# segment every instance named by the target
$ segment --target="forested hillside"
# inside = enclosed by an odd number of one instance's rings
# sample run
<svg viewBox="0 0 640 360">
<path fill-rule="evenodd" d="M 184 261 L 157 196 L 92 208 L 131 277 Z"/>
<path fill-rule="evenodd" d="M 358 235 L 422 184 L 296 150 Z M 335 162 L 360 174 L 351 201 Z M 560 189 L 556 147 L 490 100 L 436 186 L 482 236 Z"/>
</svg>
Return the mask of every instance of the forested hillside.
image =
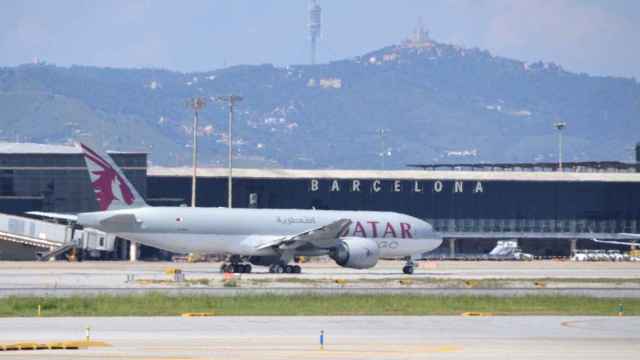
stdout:
<svg viewBox="0 0 640 360">
<path fill-rule="evenodd" d="M 598 77 L 567 72 L 558 65 L 540 62 L 528 63 L 494 56 L 486 51 L 462 48 L 430 41 L 419 45 L 407 44 L 392 46 L 351 59 L 324 64 L 278 68 L 270 65 L 233 67 L 202 73 L 182 73 L 156 69 L 123 69 L 74 66 L 67 68 L 44 64 L 25 65 L 0 69 L 0 140 L 62 143 L 75 136 L 89 134 L 114 150 L 149 150 L 152 163 L 162 165 L 187 165 L 191 155 L 191 111 L 184 104 L 192 96 L 208 97 L 233 93 L 245 97 L 237 106 L 234 142 L 240 165 L 253 167 L 274 166 L 305 168 L 382 168 L 402 168 L 408 163 L 530 161 L 553 161 L 556 157 L 556 131 L 551 124 L 559 120 L 569 123 L 565 132 L 567 160 L 631 160 L 631 148 L 640 138 L 640 84 L 633 79 Z M 203 165 L 225 165 L 227 119 L 226 104 L 209 102 L 200 117 L 201 152 Z M 385 137 L 380 136 L 379 129 L 385 129 Z"/>
</svg>

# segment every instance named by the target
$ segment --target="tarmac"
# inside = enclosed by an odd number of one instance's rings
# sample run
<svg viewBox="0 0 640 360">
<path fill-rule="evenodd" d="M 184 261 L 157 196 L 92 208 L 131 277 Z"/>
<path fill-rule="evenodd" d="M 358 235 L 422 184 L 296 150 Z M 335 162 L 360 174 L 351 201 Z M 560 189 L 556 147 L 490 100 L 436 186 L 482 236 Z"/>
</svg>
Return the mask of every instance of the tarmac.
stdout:
<svg viewBox="0 0 640 360">
<path fill-rule="evenodd" d="M 430 281 L 450 285 L 460 280 L 498 280 L 511 282 L 509 287 L 518 287 L 535 279 L 557 280 L 562 279 L 567 288 L 578 283 L 596 284 L 598 279 L 630 280 L 640 283 L 640 262 L 596 262 L 540 261 L 521 262 L 517 261 L 446 261 L 420 262 L 413 275 L 404 275 L 401 270 L 404 263 L 400 261 L 381 261 L 374 268 L 363 270 L 347 269 L 330 262 L 312 262 L 302 264 L 303 274 L 270 274 L 265 267 L 255 266 L 252 274 L 238 274 L 235 278 L 244 280 L 247 286 L 256 287 L 310 286 L 321 287 L 325 283 L 340 279 L 348 282 L 352 285 L 361 284 L 364 288 L 374 283 L 381 287 L 392 287 L 401 279 L 412 279 L 416 285 L 427 285 Z M 196 263 L 99 261 L 71 263 L 65 261 L 47 262 L 0 262 L 0 289 L 39 288 L 132 288 L 164 287 L 168 278 L 167 269 L 180 268 L 188 280 L 207 280 L 209 287 L 222 286 L 223 275 L 219 271 L 220 263 Z"/>
<path fill-rule="evenodd" d="M 265 293 L 296 294 L 301 292 L 323 294 L 350 293 L 368 294 L 375 293 L 399 293 L 453 295 L 468 294 L 506 296 L 533 294 L 555 294 L 615 297 L 640 297 L 640 263 L 545 261 L 520 262 L 514 261 L 497 262 L 493 261 L 475 262 L 451 261 L 422 262 L 413 275 L 408 276 L 401 273 L 402 261 L 381 261 L 374 269 L 356 270 L 339 267 L 332 262 L 312 262 L 302 264 L 303 274 L 269 274 L 266 268 L 256 266 L 253 273 L 232 275 L 238 286 L 233 288 L 225 287 L 226 277 L 219 272 L 220 263 L 124 262 L 101 261 L 75 263 L 59 262 L 0 262 L 0 298 L 10 296 L 62 296 L 105 293 L 114 294 L 128 294 L 160 291 L 169 294 L 204 294 L 220 296 Z M 171 268 L 180 268 L 188 281 L 174 282 L 166 270 Z"/>
<path fill-rule="evenodd" d="M 87 326 L 91 328 L 91 340 L 106 342 L 112 346 L 73 350 L 40 350 L 1 352 L 0 358 L 53 359 L 358 359 L 556 359 L 636 359 L 640 353 L 640 317 L 603 317 L 511 316 L 479 317 L 448 316 L 406 317 L 213 317 L 196 318 L 168 317 L 92 318 L 0 318 L 0 343 L 32 342 L 43 343 L 84 340 Z M 224 288 L 224 275 L 219 273 L 219 263 L 101 262 L 0 262 L 0 296 L 38 293 L 42 295 L 89 294 L 93 292 L 119 293 L 157 291 L 179 294 L 202 292 L 227 296 L 236 292 L 357 292 L 374 292 L 484 294 L 515 294 L 519 292 L 550 293 L 557 291 L 577 291 L 584 295 L 597 295 L 640 297 L 640 263 L 583 263 L 552 261 L 515 262 L 423 262 L 413 276 L 401 274 L 402 261 L 383 261 L 373 269 L 359 270 L 341 268 L 330 262 L 304 263 L 302 275 L 270 274 L 264 268 L 256 267 L 254 273 L 233 276 L 243 288 Z M 206 285 L 187 283 L 182 285 L 169 281 L 166 268 L 181 268 L 187 279 L 207 279 Z M 493 284 L 494 288 L 475 288 L 476 284 Z M 319 345 L 320 331 L 324 331 L 324 348 Z"/>
<path fill-rule="evenodd" d="M 166 278 L 164 271 L 168 268 L 181 268 L 188 277 L 222 277 L 219 271 L 220 263 L 191 263 L 159 262 L 89 261 L 72 263 L 64 261 L 48 262 L 21 262 L 0 261 L 0 287 L 15 286 L 27 287 L 32 286 L 41 287 L 44 283 L 49 286 L 73 284 L 77 287 L 95 286 L 96 282 L 108 287 L 125 284 L 123 280 L 130 274 L 136 278 Z M 640 278 L 640 262 L 580 262 L 543 260 L 537 261 L 440 261 L 420 262 L 414 274 L 410 276 L 414 278 L 427 277 L 433 279 L 496 279 L 565 278 L 592 279 L 597 278 Z M 403 277 L 402 268 L 404 261 L 380 261 L 374 268 L 362 270 L 343 268 L 330 261 L 325 262 L 311 262 L 302 264 L 303 274 L 269 274 L 266 267 L 254 266 L 254 272 L 241 275 L 248 279 L 269 279 L 299 277 L 310 279 L 339 278 L 348 280 L 355 279 L 379 279 Z"/>
<path fill-rule="evenodd" d="M 37 350 L 0 353 L 0 358 L 45 359 L 289 359 L 519 359 L 637 359 L 640 352 L 640 317 L 494 317 L 431 316 L 427 317 L 218 317 L 196 318 L 165 317 L 101 318 L 5 318 L 0 321 L 1 342 L 83 340 L 87 326 L 91 328 L 91 340 L 108 342 L 111 346 L 76 350 Z M 320 345 L 320 331 L 324 331 L 324 349 Z"/>
</svg>

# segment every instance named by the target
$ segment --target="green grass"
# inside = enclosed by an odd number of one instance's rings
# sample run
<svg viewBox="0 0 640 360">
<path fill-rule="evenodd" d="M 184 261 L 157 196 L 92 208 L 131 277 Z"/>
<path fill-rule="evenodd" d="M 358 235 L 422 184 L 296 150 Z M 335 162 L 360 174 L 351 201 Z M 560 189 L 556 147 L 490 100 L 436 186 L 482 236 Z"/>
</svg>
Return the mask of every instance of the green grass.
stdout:
<svg viewBox="0 0 640 360">
<path fill-rule="evenodd" d="M 528 283 L 532 288 L 537 281 L 548 285 L 557 284 L 566 284 L 575 283 L 581 286 L 601 284 L 612 285 L 640 285 L 640 278 L 524 278 L 520 279 L 516 278 L 498 278 L 476 279 L 456 279 L 421 277 L 395 277 L 393 278 L 372 279 L 366 278 L 358 278 L 346 280 L 346 285 L 353 284 L 388 284 L 396 286 L 400 286 L 400 280 L 409 280 L 412 285 L 420 286 L 423 285 L 432 285 L 441 287 L 445 286 L 453 288 L 464 288 L 469 287 L 468 283 L 474 283 L 473 287 L 480 288 L 505 288 L 526 286 Z M 286 277 L 288 278 L 268 279 L 250 279 L 249 282 L 255 285 L 290 284 L 313 285 L 318 285 L 335 284 L 335 279 L 313 279 L 297 277 Z"/>
<path fill-rule="evenodd" d="M 529 296 L 507 297 L 477 296 L 427 296 L 405 295 L 340 295 L 336 296 L 304 295 L 289 296 L 281 295 L 260 295 L 225 297 L 205 296 L 169 296 L 158 293 L 127 296 L 57 297 L 10 297 L 0 299 L 0 317 L 27 317 L 36 316 L 38 304 L 42 306 L 42 316 L 172 316 L 187 312 L 206 312 L 213 311 L 218 315 L 316 315 L 457 315 L 464 312 L 490 312 L 500 315 L 616 315 L 620 299 L 603 299 L 588 297 L 562 296 Z M 624 299 L 625 315 L 640 315 L 640 299 Z"/>
<path fill-rule="evenodd" d="M 320 279 L 312 278 L 290 277 L 281 277 L 283 278 L 271 279 L 253 279 L 247 280 L 256 285 L 275 284 L 279 283 L 298 284 L 314 284 L 318 285 L 320 284 L 335 283 L 335 279 Z"/>
<path fill-rule="evenodd" d="M 640 278 L 540 278 L 538 279 L 521 279 L 524 281 L 540 281 L 550 283 L 589 283 L 620 284 L 640 284 Z"/>
</svg>

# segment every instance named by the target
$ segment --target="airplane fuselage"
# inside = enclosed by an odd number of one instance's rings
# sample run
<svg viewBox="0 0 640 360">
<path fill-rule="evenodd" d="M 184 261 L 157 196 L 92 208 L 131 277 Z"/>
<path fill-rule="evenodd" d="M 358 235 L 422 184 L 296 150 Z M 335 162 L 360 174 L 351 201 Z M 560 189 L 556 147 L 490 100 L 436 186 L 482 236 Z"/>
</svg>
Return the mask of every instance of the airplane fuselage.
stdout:
<svg viewBox="0 0 640 360">
<path fill-rule="evenodd" d="M 178 253 L 227 253 L 248 256 L 267 256 L 277 254 L 273 248 L 256 249 L 262 244 L 287 236 L 298 234 L 343 219 L 349 219 L 352 223 L 341 235 L 341 237 L 361 237 L 375 240 L 380 250 L 380 257 L 402 257 L 430 251 L 438 247 L 442 241 L 433 231 L 431 225 L 417 218 L 392 212 L 268 209 L 190 208 L 186 207 L 144 207 L 140 208 L 116 210 L 78 214 L 78 224 L 99 229 L 139 243 Z M 115 215 L 121 215 L 125 220 L 102 221 Z M 126 216 L 136 219 L 131 222 Z"/>
</svg>

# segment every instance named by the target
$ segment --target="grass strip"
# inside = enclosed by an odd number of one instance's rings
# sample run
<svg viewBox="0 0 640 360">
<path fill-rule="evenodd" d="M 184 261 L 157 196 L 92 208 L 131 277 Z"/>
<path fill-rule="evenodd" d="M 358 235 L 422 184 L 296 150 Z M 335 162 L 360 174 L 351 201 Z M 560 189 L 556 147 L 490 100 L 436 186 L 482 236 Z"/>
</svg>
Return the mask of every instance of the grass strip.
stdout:
<svg viewBox="0 0 640 360">
<path fill-rule="evenodd" d="M 462 284 L 466 281 L 472 281 L 481 284 L 501 284 L 534 282 L 557 283 L 602 284 L 640 284 L 640 278 L 480 278 L 476 279 L 472 278 L 441 278 L 427 277 L 409 276 L 407 277 L 373 278 L 361 278 L 347 279 L 347 283 L 374 283 L 379 284 L 396 283 L 402 280 L 409 280 L 414 283 L 419 284 L 447 284 L 458 283 Z M 253 279 L 247 280 L 256 284 L 292 283 L 299 284 L 314 284 L 333 283 L 337 279 L 331 278 L 319 278 L 287 277 L 281 278 Z"/>
<path fill-rule="evenodd" d="M 395 278 L 389 278 L 377 279 L 363 278 L 345 279 L 345 285 L 377 285 L 381 284 L 397 286 L 401 285 L 411 285 L 419 287 L 437 288 L 441 287 L 454 288 L 466 288 L 470 287 L 479 288 L 503 288 L 526 287 L 535 288 L 541 284 L 546 287 L 547 285 L 551 286 L 558 285 L 566 286 L 573 285 L 577 287 L 602 286 L 635 287 L 640 286 L 640 278 L 621 278 L 617 279 L 609 278 L 504 278 L 469 279 L 434 278 L 424 277 L 399 277 Z M 262 286 L 278 284 L 292 284 L 312 286 L 321 286 L 335 284 L 337 279 L 324 278 L 318 279 L 312 279 L 300 277 L 287 277 L 289 278 L 265 279 L 256 279 L 242 280 L 241 283 L 246 281 L 250 284 L 255 285 Z"/>
<path fill-rule="evenodd" d="M 624 304 L 624 315 L 640 315 L 640 299 L 627 299 L 601 298 L 570 296 L 547 296 L 533 295 L 509 297 L 479 296 L 362 295 L 339 295 L 333 296 L 311 295 L 253 295 L 222 297 L 201 295 L 193 296 L 170 296 L 158 293 L 140 295 L 120 296 L 34 297 L 10 297 L 0 299 L 0 317 L 36 317 L 38 305 L 42 306 L 42 316 L 48 317 L 81 316 L 174 316 L 187 312 L 213 312 L 217 315 L 226 316 L 295 316 L 394 315 L 458 315 L 464 312 L 490 312 L 499 315 L 616 315 L 619 309 L 619 304 Z"/>
</svg>

